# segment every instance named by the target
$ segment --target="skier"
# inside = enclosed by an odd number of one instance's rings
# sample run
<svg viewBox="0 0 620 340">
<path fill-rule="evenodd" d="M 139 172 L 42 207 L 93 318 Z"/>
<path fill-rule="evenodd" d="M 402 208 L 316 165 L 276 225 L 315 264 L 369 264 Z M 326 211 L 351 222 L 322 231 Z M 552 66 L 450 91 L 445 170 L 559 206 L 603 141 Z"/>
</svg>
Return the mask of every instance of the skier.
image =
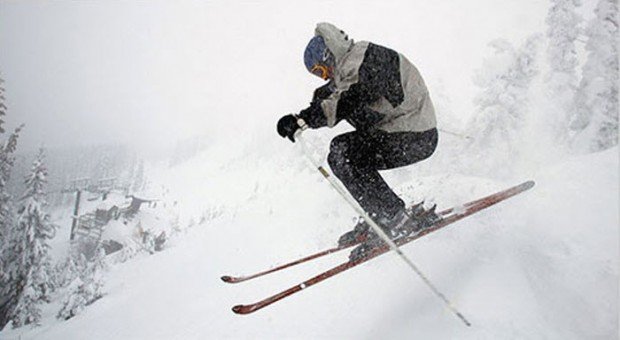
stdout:
<svg viewBox="0 0 620 340">
<path fill-rule="evenodd" d="M 329 23 L 319 23 L 304 53 L 304 62 L 308 71 L 329 82 L 315 90 L 310 106 L 296 115 L 291 114 L 283 116 L 277 123 L 277 130 L 280 135 L 294 142 L 294 134 L 304 125 L 314 129 L 326 126 L 332 127 L 344 119 L 356 129 L 335 137 L 331 142 L 328 162 L 333 172 L 362 207 L 389 236 L 393 237 L 419 230 L 421 225 L 410 228 L 410 217 L 403 202 L 386 183 L 378 171 L 396 168 L 416 163 L 431 156 L 437 146 L 438 138 L 434 109 L 425 84 L 417 68 L 402 55 L 388 48 L 364 41 L 354 42 L 341 30 Z M 349 257 L 353 260 L 366 256 L 368 251 L 382 242 L 378 236 L 371 232 L 365 223 L 360 223 L 351 231 L 342 236 L 338 242 L 342 245 L 349 244 L 363 234 L 368 236 L 367 241 L 354 250 Z"/>
</svg>

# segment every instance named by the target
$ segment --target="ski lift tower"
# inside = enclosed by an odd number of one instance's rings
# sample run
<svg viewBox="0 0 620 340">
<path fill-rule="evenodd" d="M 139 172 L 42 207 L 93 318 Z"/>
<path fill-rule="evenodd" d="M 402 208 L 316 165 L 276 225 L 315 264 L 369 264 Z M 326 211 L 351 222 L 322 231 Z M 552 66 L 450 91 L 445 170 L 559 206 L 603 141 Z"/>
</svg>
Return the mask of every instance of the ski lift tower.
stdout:
<svg viewBox="0 0 620 340">
<path fill-rule="evenodd" d="M 88 178 L 81 178 L 79 179 L 75 179 L 70 182 L 68 187 L 62 190 L 63 193 L 71 193 L 76 192 L 76 197 L 72 219 L 72 224 L 71 229 L 70 240 L 74 240 L 74 235 L 78 219 L 79 208 L 81 196 L 82 191 L 86 189 L 89 185 L 90 179 Z"/>
<path fill-rule="evenodd" d="M 82 178 L 78 179 L 72 180 L 66 188 L 61 191 L 64 193 L 76 193 L 76 197 L 72 219 L 70 239 L 73 242 L 79 219 L 79 210 L 82 191 L 85 191 L 102 194 L 104 198 L 111 190 L 115 188 L 115 184 L 116 178 L 107 178 L 101 179 L 96 182 L 93 181 L 89 178 Z"/>
</svg>

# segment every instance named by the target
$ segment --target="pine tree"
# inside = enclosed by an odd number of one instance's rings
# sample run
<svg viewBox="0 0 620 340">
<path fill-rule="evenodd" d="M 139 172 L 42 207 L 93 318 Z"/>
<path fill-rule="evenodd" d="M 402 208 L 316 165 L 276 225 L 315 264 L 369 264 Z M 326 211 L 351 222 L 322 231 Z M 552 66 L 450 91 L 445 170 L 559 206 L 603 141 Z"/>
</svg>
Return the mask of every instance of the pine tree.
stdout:
<svg viewBox="0 0 620 340">
<path fill-rule="evenodd" d="M 4 267 L 3 262 L 2 251 L 4 247 L 4 243 L 7 239 L 8 227 L 8 217 L 10 209 L 8 209 L 9 198 L 7 195 L 6 188 L 10 171 L 6 171 L 6 177 L 4 169 L 8 169 L 8 165 L 4 160 L 5 158 L 4 147 L 0 149 L 0 173 L 0 283 L 2 283 L 3 269 Z M 5 96 L 4 94 L 5 90 L 3 85 L 4 81 L 1 77 L 0 80 L 0 133 L 4 133 L 4 129 L 2 126 L 4 122 L 3 118 L 6 114 Z M 2 293 L 0 290 L 0 302 L 2 299 Z"/>
<path fill-rule="evenodd" d="M 473 156 L 471 160 L 474 168 L 478 171 L 485 169 L 493 169 L 494 175 L 502 177 L 509 174 L 507 165 L 520 153 L 521 134 L 528 108 L 529 87 L 533 79 L 538 73 L 536 58 L 540 43 L 540 37 L 536 35 L 527 39 L 523 47 L 516 49 L 505 40 L 495 40 L 490 45 L 495 51 L 495 57 L 486 60 L 482 68 L 476 74 L 473 82 L 483 90 L 474 100 L 478 110 L 468 125 L 468 134 L 475 138 L 468 146 L 469 150 L 467 154 Z M 499 167 L 489 166 L 488 161 L 483 159 L 491 151 L 494 156 L 490 158 L 498 162 Z M 477 167 L 476 164 L 483 164 L 483 167 Z"/>
<path fill-rule="evenodd" d="M 22 276 L 20 272 L 18 257 L 19 255 L 12 252 L 9 247 L 14 235 L 15 223 L 13 198 L 9 193 L 7 186 L 10 178 L 11 172 L 15 163 L 15 153 L 20 132 L 23 127 L 23 125 L 15 129 L 5 142 L 0 143 L 0 329 L 4 327 L 8 322 L 12 311 L 17 303 L 17 298 L 21 292 L 21 288 L 20 284 Z M 5 91 L 2 85 L 3 81 L 0 78 L 0 133 L 5 132 L 1 125 L 4 122 L 2 117 L 6 115 L 5 95 Z"/>
<path fill-rule="evenodd" d="M 618 96 L 619 69 L 618 56 L 619 33 L 618 28 L 618 0 L 600 0 L 595 10 L 596 16 L 590 21 L 586 30 L 587 41 L 586 48 L 588 53 L 586 62 L 583 68 L 583 72 L 575 105 L 578 109 L 571 123 L 571 127 L 575 133 L 574 147 L 581 151 L 599 151 L 618 144 L 618 117 L 619 113 Z"/>
<path fill-rule="evenodd" d="M 4 243 L 7 238 L 8 228 L 12 220 L 10 214 L 11 209 L 10 204 L 10 196 L 7 190 L 7 185 L 9 180 L 12 167 L 14 163 L 14 159 L 12 153 L 13 148 L 9 149 L 12 145 L 11 141 L 13 138 L 16 142 L 19 131 L 18 129 L 14 134 L 14 138 L 11 136 L 8 143 L 0 147 L 0 255 L 1 255 Z M 3 86 L 4 81 L 0 77 L 0 134 L 5 132 L 3 127 L 4 121 L 4 116 L 6 115 L 5 94 L 5 90 Z M 2 255 L 0 258 L 0 270 L 3 268 L 2 263 Z M 0 276 L 3 274 L 0 271 Z"/>
<path fill-rule="evenodd" d="M 546 19 L 548 44 L 547 49 L 547 57 L 550 69 L 546 79 L 550 104 L 544 113 L 547 117 L 546 124 L 552 127 L 552 140 L 557 143 L 565 144 L 568 136 L 570 118 L 573 114 L 573 102 L 575 95 L 578 81 L 576 68 L 578 64 L 577 52 L 575 43 L 580 33 L 580 24 L 582 19 L 576 12 L 577 7 L 581 5 L 581 0 L 553 0 Z"/>
<path fill-rule="evenodd" d="M 55 287 L 66 287 L 80 275 L 85 269 L 86 263 L 87 265 L 86 259 L 79 251 L 77 247 L 73 243 L 70 248 L 69 254 L 64 261 L 58 262 L 54 270 L 55 275 Z"/>
<path fill-rule="evenodd" d="M 4 133 L 5 131 L 2 125 L 4 124 L 4 117 L 6 116 L 7 108 L 6 104 L 5 103 L 5 96 L 4 81 L 0 76 L 0 133 Z"/>
<path fill-rule="evenodd" d="M 20 201 L 21 206 L 18 211 L 17 228 L 12 239 L 10 250 L 19 255 L 19 276 L 21 280 L 20 285 L 23 289 L 19 297 L 18 302 L 12 313 L 13 326 L 18 327 L 29 324 L 38 324 L 40 317 L 40 304 L 49 300 L 49 296 L 51 292 L 50 263 L 48 240 L 54 237 L 55 227 L 50 221 L 50 216 L 43 211 L 47 170 L 44 163 L 44 153 L 42 149 L 33 163 L 32 169 L 25 179 L 26 190 Z"/>
<path fill-rule="evenodd" d="M 73 280 L 68 288 L 69 291 L 63 302 L 63 306 L 57 315 L 57 318 L 65 320 L 69 319 L 78 314 L 87 306 L 99 299 L 103 296 L 102 288 L 103 284 L 104 273 L 107 268 L 105 257 L 105 252 L 100 246 L 96 251 L 95 257 L 88 263 L 83 255 L 79 253 L 79 259 L 74 267 L 81 269 L 77 276 Z"/>
</svg>

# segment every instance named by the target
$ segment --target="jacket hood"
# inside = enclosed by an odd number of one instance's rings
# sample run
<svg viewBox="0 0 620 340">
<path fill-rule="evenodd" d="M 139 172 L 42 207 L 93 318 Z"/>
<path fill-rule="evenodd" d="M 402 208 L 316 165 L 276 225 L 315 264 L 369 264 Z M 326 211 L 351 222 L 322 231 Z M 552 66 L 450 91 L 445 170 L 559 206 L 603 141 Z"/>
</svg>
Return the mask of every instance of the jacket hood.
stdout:
<svg viewBox="0 0 620 340">
<path fill-rule="evenodd" d="M 315 34 L 323 37 L 325 44 L 329 50 L 334 56 L 336 63 L 338 63 L 346 53 L 347 53 L 354 43 L 354 41 L 348 38 L 348 35 L 344 31 L 329 23 L 319 23 L 315 30 Z"/>
</svg>

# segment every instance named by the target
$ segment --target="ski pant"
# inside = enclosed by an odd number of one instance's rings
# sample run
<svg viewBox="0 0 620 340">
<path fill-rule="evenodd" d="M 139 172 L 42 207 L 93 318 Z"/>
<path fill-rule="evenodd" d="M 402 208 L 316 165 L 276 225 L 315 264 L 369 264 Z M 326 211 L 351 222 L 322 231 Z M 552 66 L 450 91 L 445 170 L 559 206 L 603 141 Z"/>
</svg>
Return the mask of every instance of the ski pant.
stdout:
<svg viewBox="0 0 620 340">
<path fill-rule="evenodd" d="M 338 178 L 366 212 L 373 216 L 389 219 L 405 207 L 403 200 L 398 197 L 382 178 L 378 171 L 396 168 L 412 164 L 430 157 L 436 148 L 438 141 L 438 134 L 436 128 L 422 132 L 404 132 L 388 133 L 380 130 L 370 131 L 354 131 L 337 136 L 332 140 L 328 157 L 328 162 L 334 174 Z"/>
</svg>

